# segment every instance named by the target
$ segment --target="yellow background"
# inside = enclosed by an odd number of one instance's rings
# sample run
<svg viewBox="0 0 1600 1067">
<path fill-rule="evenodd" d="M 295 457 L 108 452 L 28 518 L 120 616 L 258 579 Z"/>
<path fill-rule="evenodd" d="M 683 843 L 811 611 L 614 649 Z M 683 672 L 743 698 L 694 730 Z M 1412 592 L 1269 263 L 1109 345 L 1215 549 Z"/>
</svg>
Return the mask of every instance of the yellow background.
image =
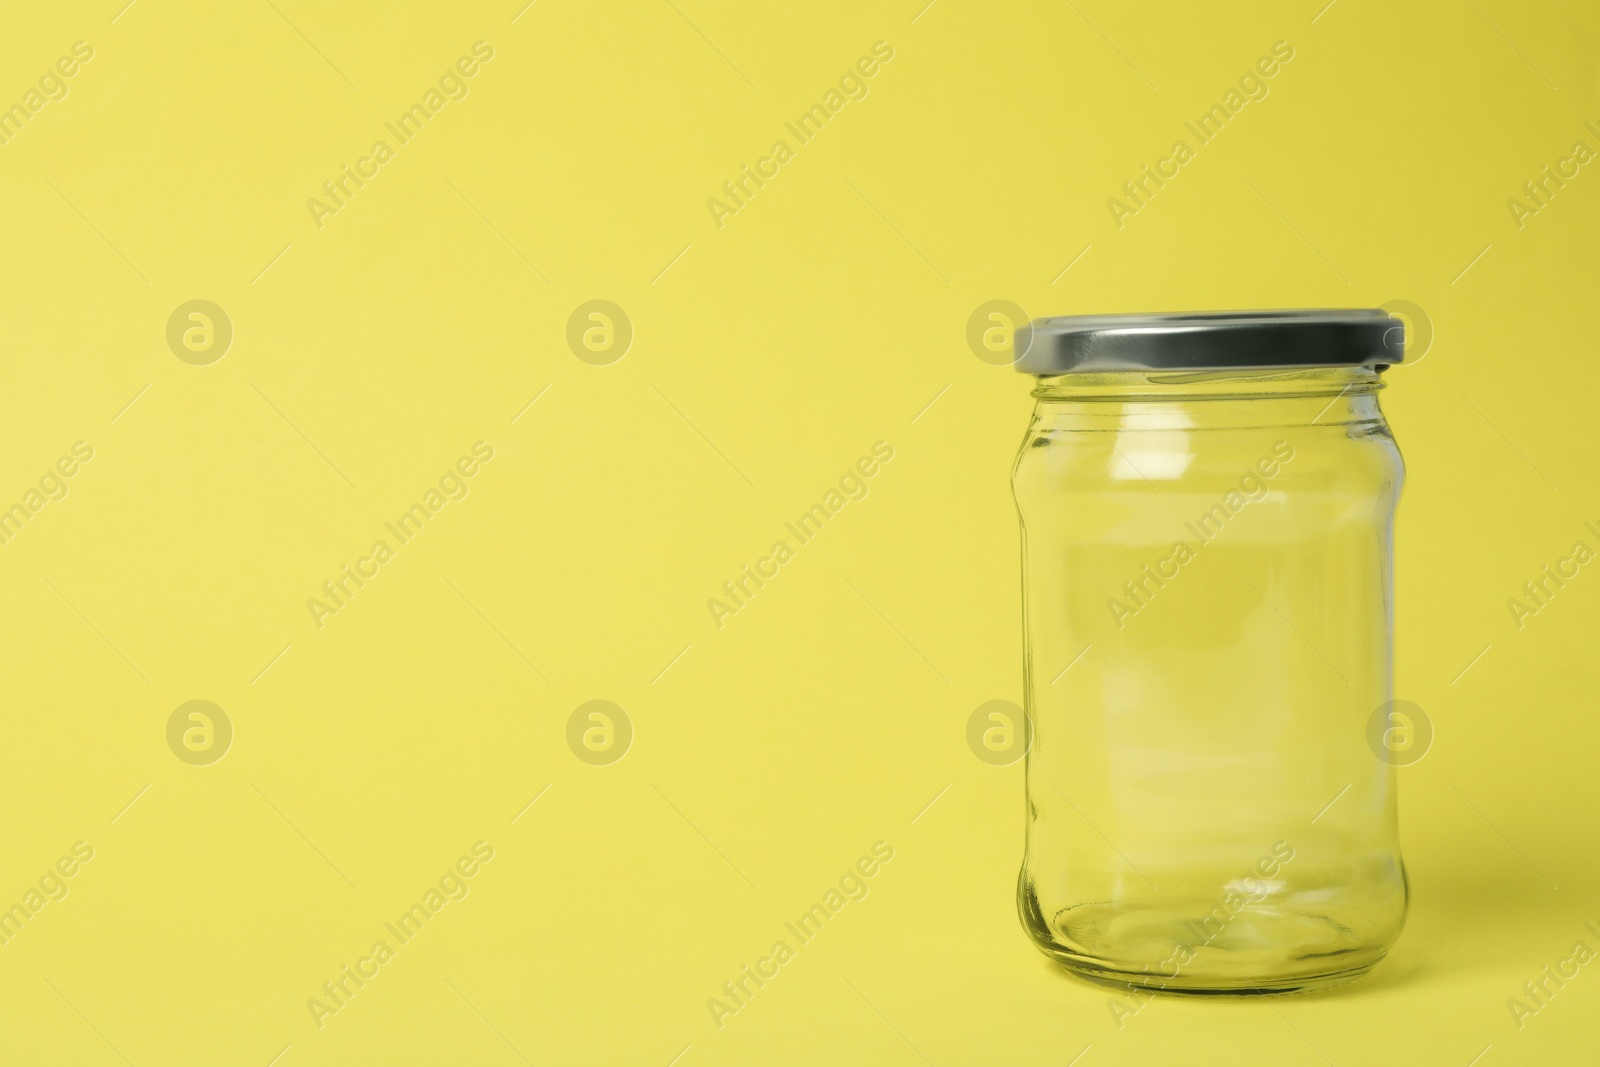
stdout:
<svg viewBox="0 0 1600 1067">
<path fill-rule="evenodd" d="M 1054 1064 L 1235 1063 L 1574 1064 L 1595 1062 L 1600 966 L 1592 963 L 1519 1031 L 1505 1003 L 1600 922 L 1595 717 L 1600 566 L 1592 563 L 1519 631 L 1505 602 L 1600 523 L 1594 407 L 1595 164 L 1518 229 L 1505 202 L 1600 123 L 1600 15 L 1583 2 L 1112 4 L 573 2 L 344 5 L 109 0 L 8 6 L 0 39 L 0 104 L 18 100 L 79 39 L 95 55 L 1 152 L 0 497 L 8 507 L 79 439 L 96 454 L 0 552 L 5 678 L 0 906 L 9 906 L 79 839 L 96 853 L 0 953 L 0 1062 L 24 1064 Z M 1021 766 L 989 767 L 966 748 L 966 718 L 982 701 L 1020 698 L 1019 555 L 1007 470 L 1029 413 L 1026 378 L 978 359 L 964 340 L 972 309 L 996 298 L 1039 314 L 1235 307 L 1420 305 L 1436 334 L 1422 362 L 1392 372 L 1384 402 L 1409 466 L 1397 541 L 1397 692 L 1431 714 L 1434 750 L 1402 773 L 1402 835 L 1414 892 L 1407 933 L 1371 979 L 1338 995 L 1268 1002 L 1159 1000 L 1117 1029 L 1102 991 L 1060 975 L 1023 937 L 1011 902 L 1023 831 Z M 880 439 L 896 450 L 870 486 L 719 631 L 705 604 Z M 737 1015 L 717 1029 L 705 1004 L 879 839 L 895 859 Z M 496 451 L 469 486 L 320 630 L 305 604 L 480 439 Z M 479 839 L 496 857 L 321 1030 L 305 1005 Z M 1295 58 L 1121 230 L 1105 205 L 1281 39 Z M 705 205 L 880 40 L 895 53 L 841 113 L 720 230 Z M 306 205 L 480 39 L 495 57 L 321 229 Z M 567 349 L 567 316 L 592 298 L 623 306 L 636 336 L 621 362 L 594 367 Z M 625 708 L 636 735 L 620 763 L 587 766 L 566 745 L 568 715 L 593 698 Z M 225 708 L 236 735 L 220 763 L 191 767 L 166 746 L 168 716 L 194 698 Z M 225 308 L 235 339 L 220 362 L 193 367 L 167 348 L 167 318 L 195 298 Z"/>
</svg>

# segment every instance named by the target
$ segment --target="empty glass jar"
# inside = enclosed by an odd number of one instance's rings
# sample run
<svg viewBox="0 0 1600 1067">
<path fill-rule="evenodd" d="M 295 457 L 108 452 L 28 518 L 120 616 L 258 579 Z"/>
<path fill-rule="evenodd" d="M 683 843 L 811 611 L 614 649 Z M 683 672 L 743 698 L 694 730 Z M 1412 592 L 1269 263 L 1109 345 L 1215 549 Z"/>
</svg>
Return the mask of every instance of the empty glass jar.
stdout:
<svg viewBox="0 0 1600 1067">
<path fill-rule="evenodd" d="M 1023 530 L 1027 709 L 1033 737 L 1027 759 L 1027 853 L 1018 886 L 1022 923 L 1041 949 L 1083 977 L 1142 989 L 1213 993 L 1287 992 L 1351 981 L 1380 960 L 1401 932 L 1408 891 L 1397 840 L 1394 764 L 1368 744 L 1369 723 L 1392 699 L 1392 521 L 1403 477 L 1402 460 L 1378 404 L 1381 370 L 1401 360 L 1404 325 L 1381 311 L 1287 311 L 1045 319 L 1017 331 L 1017 369 L 1037 376 L 1036 409 L 1012 475 Z"/>
</svg>

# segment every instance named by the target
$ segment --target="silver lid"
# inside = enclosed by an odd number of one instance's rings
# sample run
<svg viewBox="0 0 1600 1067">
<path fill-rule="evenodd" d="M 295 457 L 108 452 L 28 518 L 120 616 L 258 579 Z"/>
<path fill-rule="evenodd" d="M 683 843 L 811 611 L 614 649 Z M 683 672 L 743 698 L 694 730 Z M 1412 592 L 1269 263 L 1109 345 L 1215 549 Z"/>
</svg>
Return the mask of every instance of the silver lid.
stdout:
<svg viewBox="0 0 1600 1067">
<path fill-rule="evenodd" d="M 1037 319 L 1015 331 L 1016 370 L 1038 376 L 1144 370 L 1252 369 L 1367 366 L 1379 369 L 1402 362 L 1405 342 L 1405 323 L 1380 309 L 1306 309 L 1286 310 L 1072 316 Z"/>
</svg>

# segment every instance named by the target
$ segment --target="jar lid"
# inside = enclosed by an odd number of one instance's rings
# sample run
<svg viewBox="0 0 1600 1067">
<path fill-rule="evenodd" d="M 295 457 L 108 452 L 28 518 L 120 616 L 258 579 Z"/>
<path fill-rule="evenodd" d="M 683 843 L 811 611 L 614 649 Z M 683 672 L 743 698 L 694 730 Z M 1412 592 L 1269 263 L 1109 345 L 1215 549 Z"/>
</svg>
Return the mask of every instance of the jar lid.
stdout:
<svg viewBox="0 0 1600 1067">
<path fill-rule="evenodd" d="M 1303 309 L 1287 310 L 1069 316 L 1038 319 L 1014 332 L 1015 369 L 1038 376 L 1145 370 L 1306 368 L 1313 367 L 1368 366 L 1380 369 L 1403 361 L 1406 325 L 1382 309 Z"/>
</svg>

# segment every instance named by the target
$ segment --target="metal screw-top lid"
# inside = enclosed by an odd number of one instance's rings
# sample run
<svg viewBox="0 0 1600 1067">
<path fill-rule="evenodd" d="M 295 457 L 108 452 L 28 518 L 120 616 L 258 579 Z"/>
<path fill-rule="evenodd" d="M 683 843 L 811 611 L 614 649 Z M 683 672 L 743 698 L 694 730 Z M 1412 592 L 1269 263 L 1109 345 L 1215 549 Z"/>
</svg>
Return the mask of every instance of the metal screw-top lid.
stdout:
<svg viewBox="0 0 1600 1067">
<path fill-rule="evenodd" d="M 1403 361 L 1406 325 L 1382 309 L 1308 309 L 1288 310 L 1072 316 L 1038 319 L 1014 332 L 1015 368 L 1037 376 L 1147 370 L 1253 369 L 1367 366 L 1380 369 Z"/>
</svg>

